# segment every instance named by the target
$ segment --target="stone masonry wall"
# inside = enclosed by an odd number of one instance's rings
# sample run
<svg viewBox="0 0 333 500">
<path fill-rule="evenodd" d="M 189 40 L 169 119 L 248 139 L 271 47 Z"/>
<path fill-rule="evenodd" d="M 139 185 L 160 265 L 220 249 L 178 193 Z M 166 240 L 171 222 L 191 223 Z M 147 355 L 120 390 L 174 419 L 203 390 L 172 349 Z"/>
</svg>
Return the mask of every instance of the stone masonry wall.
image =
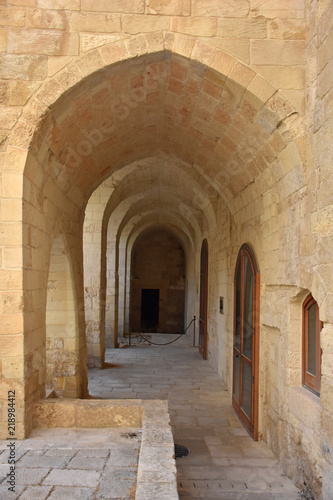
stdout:
<svg viewBox="0 0 333 500">
<path fill-rule="evenodd" d="M 145 331 L 141 324 L 141 289 L 159 289 L 159 319 L 157 332 L 172 333 L 182 332 L 184 328 L 185 282 L 185 263 L 184 252 L 178 241 L 172 234 L 159 230 L 152 230 L 143 234 L 133 248 L 132 255 L 131 278 L 131 298 L 130 307 L 131 331 Z"/>
</svg>

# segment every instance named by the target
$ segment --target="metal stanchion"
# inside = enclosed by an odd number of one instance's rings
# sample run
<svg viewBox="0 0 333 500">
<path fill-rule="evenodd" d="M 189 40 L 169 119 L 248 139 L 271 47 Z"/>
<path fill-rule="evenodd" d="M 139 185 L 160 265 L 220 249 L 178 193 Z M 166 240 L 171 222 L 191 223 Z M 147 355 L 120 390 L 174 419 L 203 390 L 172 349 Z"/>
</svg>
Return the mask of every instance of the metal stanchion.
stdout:
<svg viewBox="0 0 333 500">
<path fill-rule="evenodd" d="M 195 343 L 196 327 L 196 316 L 194 316 L 194 322 L 193 337 L 193 347 L 195 347 Z"/>
</svg>

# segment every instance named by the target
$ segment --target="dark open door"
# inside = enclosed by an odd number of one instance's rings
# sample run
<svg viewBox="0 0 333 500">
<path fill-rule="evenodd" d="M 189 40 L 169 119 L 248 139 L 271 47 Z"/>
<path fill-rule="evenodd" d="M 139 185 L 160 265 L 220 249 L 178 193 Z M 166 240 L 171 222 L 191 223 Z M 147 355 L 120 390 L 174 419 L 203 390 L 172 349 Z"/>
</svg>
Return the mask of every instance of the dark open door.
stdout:
<svg viewBox="0 0 333 500">
<path fill-rule="evenodd" d="M 141 330 L 145 332 L 154 331 L 158 330 L 159 320 L 159 289 L 141 289 Z"/>
<path fill-rule="evenodd" d="M 260 276 L 253 250 L 247 245 L 243 245 L 240 250 L 237 261 L 235 274 L 234 327 L 233 360 L 233 406 L 240 419 L 252 437 L 257 441 L 258 435 L 258 398 L 259 322 L 259 298 Z"/>
<path fill-rule="evenodd" d="M 200 275 L 200 304 L 199 327 L 199 350 L 203 358 L 207 360 L 207 306 L 208 284 L 208 246 L 206 238 L 202 244 L 201 252 Z"/>
</svg>

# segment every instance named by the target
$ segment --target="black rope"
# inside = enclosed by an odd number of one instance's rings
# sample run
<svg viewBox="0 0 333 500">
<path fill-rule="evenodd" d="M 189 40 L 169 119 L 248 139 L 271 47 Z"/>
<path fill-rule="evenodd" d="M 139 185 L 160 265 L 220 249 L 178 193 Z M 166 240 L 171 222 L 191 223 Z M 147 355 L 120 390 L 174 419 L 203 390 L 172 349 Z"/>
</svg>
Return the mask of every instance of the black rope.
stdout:
<svg viewBox="0 0 333 500">
<path fill-rule="evenodd" d="M 182 336 L 185 334 L 193 322 L 195 322 L 196 318 L 194 317 L 187 327 L 184 331 L 185 332 L 180 333 L 178 337 L 175 339 L 169 342 L 165 343 L 156 343 L 152 342 L 144 337 L 138 332 L 135 332 L 135 334 L 140 336 L 141 338 L 147 342 L 152 345 L 162 346 L 169 345 L 175 342 Z M 177 333 L 178 332 L 174 333 L 177 334 Z"/>
</svg>

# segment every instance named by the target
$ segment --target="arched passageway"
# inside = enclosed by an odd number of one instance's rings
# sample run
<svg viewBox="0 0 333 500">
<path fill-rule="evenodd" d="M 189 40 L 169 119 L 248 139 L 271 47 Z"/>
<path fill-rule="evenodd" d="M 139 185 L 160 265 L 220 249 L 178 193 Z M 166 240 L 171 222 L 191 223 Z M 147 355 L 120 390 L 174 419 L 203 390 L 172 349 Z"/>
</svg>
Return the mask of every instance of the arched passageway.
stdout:
<svg viewBox="0 0 333 500">
<path fill-rule="evenodd" d="M 265 347 L 274 337 L 277 351 L 286 347 L 281 344 L 280 331 L 285 333 L 283 342 L 292 342 L 286 326 L 272 306 L 277 300 L 268 300 L 278 287 L 309 289 L 322 305 L 327 298 L 327 279 L 320 268 L 315 278 L 301 280 L 297 260 L 299 230 L 295 213 L 302 213 L 306 188 L 304 162 L 304 129 L 302 119 L 284 96 L 252 68 L 227 55 L 219 48 L 185 37 L 170 42 L 165 34 L 157 34 L 152 47 L 137 36 L 130 39 L 140 47 L 133 52 L 126 40 L 92 50 L 79 67 L 72 63 L 57 75 L 50 94 L 47 86 L 42 86 L 28 104 L 9 142 L 9 148 L 20 151 L 24 209 L 23 216 L 23 289 L 25 306 L 24 373 L 21 378 L 22 397 L 26 396 L 22 424 L 25 433 L 31 429 L 33 402 L 45 394 L 44 374 L 46 334 L 46 288 L 51 241 L 55 234 L 63 234 L 71 250 L 72 278 L 78 321 L 76 339 L 80 353 L 80 370 L 71 382 L 78 396 L 86 395 L 87 376 L 83 368 L 87 357 L 92 366 L 103 366 L 106 338 L 116 344 L 129 325 L 131 254 L 134 243 L 145 228 L 160 224 L 171 227 L 182 243 L 186 260 L 186 279 L 185 322 L 194 315 L 199 316 L 200 252 L 203 239 L 209 242 L 209 289 L 206 355 L 225 381 L 231 397 L 233 374 L 233 279 L 239 247 L 246 241 L 254 248 L 262 273 L 265 292 Z M 266 420 L 258 422 L 258 431 L 280 451 L 282 441 L 276 433 L 276 421 L 290 422 L 288 405 L 273 406 L 279 378 L 269 365 L 259 381 L 262 396 L 258 406 Z M 32 296 L 36 286 L 41 291 L 37 314 Z M 279 372 L 292 379 L 286 361 L 279 365 Z M 279 243 L 290 250 L 290 261 L 278 252 Z M 225 297 L 224 315 L 218 312 L 218 296 Z M 289 439 L 296 442 L 296 431 L 286 422 Z M 87 320 L 87 331 L 84 322 L 84 303 Z M 322 310 L 329 315 L 327 304 Z"/>
<path fill-rule="evenodd" d="M 186 267 L 184 251 L 179 242 L 169 231 L 161 228 L 155 228 L 143 232 L 137 239 L 132 250 L 131 279 L 130 332 L 146 332 L 175 333 L 184 331 L 184 320 Z"/>
<path fill-rule="evenodd" d="M 87 326 L 87 347 L 90 364 L 102 366 L 104 361 L 105 338 L 117 345 L 119 334 L 125 332 L 128 319 L 130 256 L 134 242 L 144 226 L 158 221 L 171 225 L 182 240 L 186 257 L 186 322 L 199 312 L 200 245 L 207 234 L 214 248 L 211 261 L 216 266 L 218 245 L 233 257 L 233 246 L 242 236 L 234 228 L 263 211 L 263 194 L 268 192 L 275 204 L 303 184 L 302 163 L 290 164 L 283 152 L 292 147 L 296 159 L 298 154 L 295 139 L 296 129 L 289 126 L 289 117 L 295 112 L 272 87 L 257 87 L 262 77 L 216 49 L 211 50 L 207 63 L 204 52 L 193 58 L 162 50 L 134 59 L 130 57 L 114 65 L 103 63 L 104 67 L 73 85 L 52 104 L 35 133 L 24 170 L 24 202 L 32 209 L 24 213 L 24 222 L 32 235 L 38 232 L 40 245 L 30 247 L 34 262 L 43 260 L 50 233 L 56 224 L 69 241 L 76 264 L 72 275 L 78 303 L 82 297 L 84 279 Z M 231 331 L 227 323 L 223 332 L 217 333 L 215 321 L 208 321 L 206 354 L 219 368 L 228 381 L 231 377 L 232 365 L 215 348 L 220 343 L 227 354 Z M 35 333 L 41 342 L 35 349 L 42 349 L 46 333 L 40 324 Z M 230 270 L 223 268 L 226 294 L 230 297 Z M 47 270 L 35 268 L 27 261 L 27 277 L 31 270 L 42 276 Z M 76 377 L 73 390 L 79 391 L 85 382 Z M 34 213 L 48 225 L 36 227 Z M 206 316 L 213 319 L 215 306 L 212 301 Z M 85 331 L 78 327 L 78 338 L 84 339 Z M 34 390 L 40 394 L 43 390 L 38 383 Z M 224 243 L 219 242 L 219 234 L 225 234 Z M 246 236 L 255 242 L 255 233 Z M 216 285 L 214 277 L 211 285 L 213 290 Z M 84 256 L 84 278 L 82 252 Z"/>
</svg>

